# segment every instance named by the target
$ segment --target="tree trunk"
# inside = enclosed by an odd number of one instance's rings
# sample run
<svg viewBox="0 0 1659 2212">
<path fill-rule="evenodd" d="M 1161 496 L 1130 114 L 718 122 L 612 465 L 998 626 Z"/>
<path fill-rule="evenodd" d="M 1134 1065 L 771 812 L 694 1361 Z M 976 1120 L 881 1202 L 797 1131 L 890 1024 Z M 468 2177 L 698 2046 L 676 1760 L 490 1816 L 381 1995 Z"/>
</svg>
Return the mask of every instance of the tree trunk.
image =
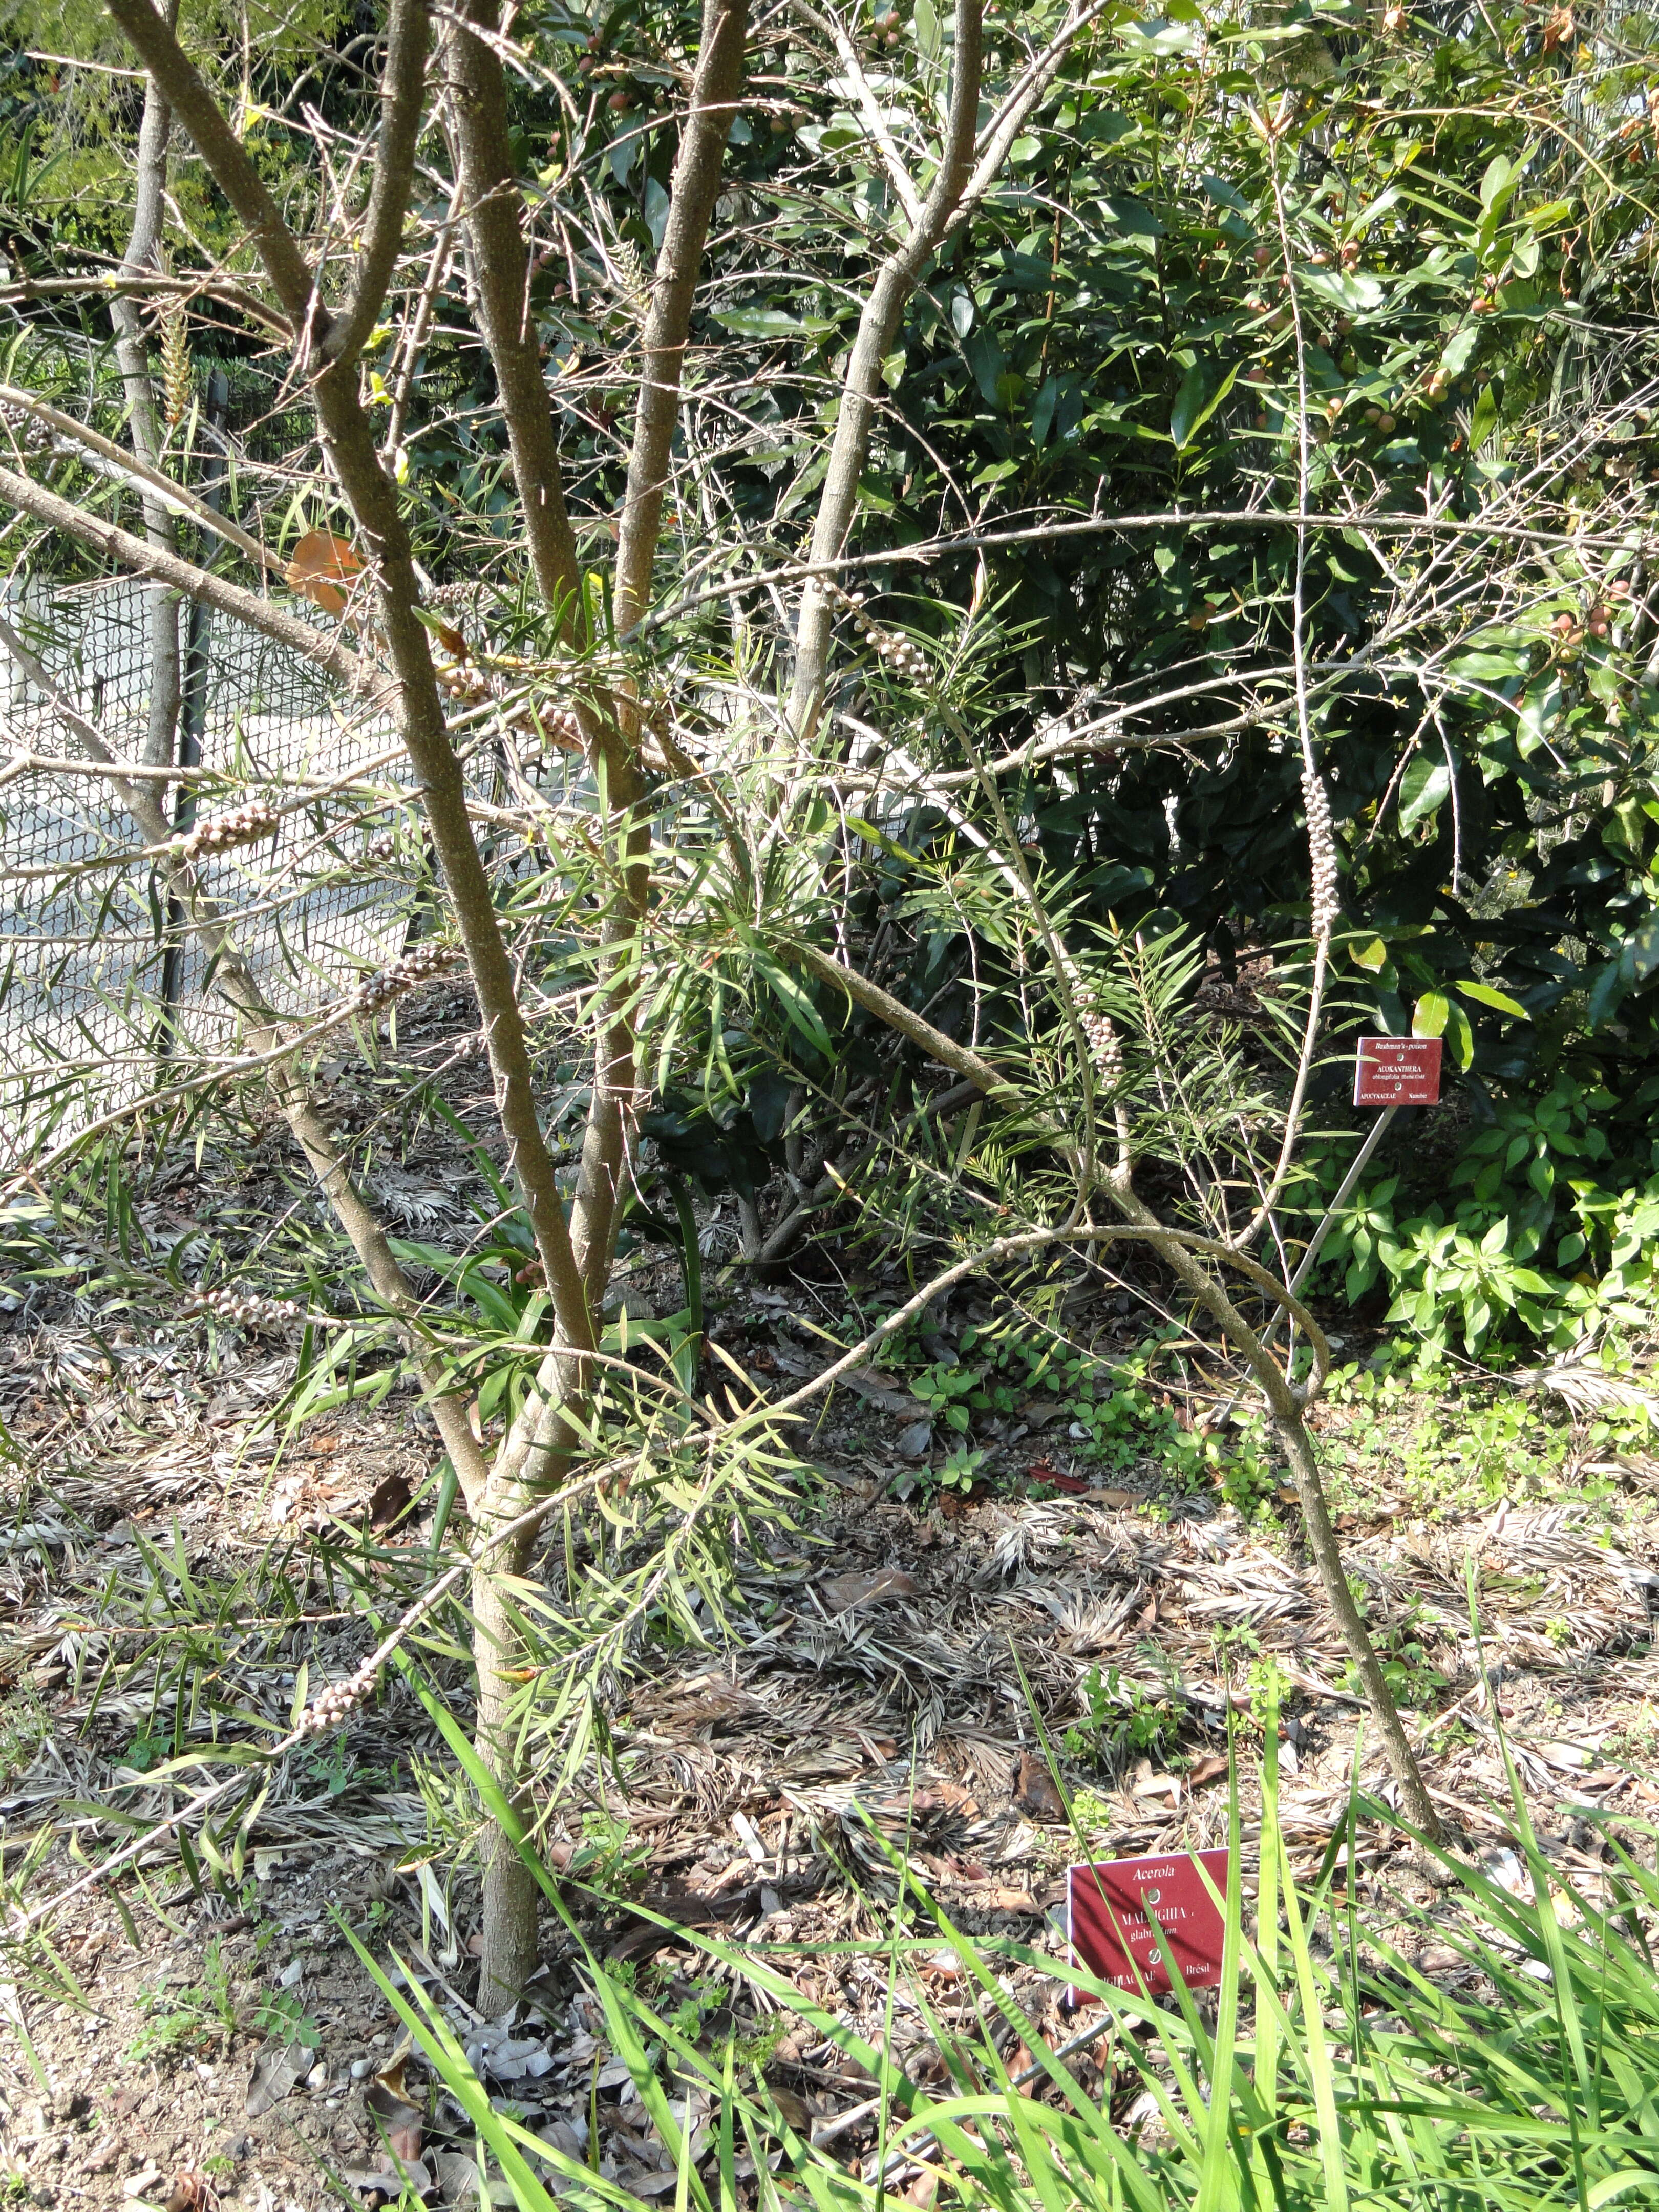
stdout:
<svg viewBox="0 0 1659 2212">
<path fill-rule="evenodd" d="M 509 1708 L 516 1686 L 509 1673 L 522 1658 L 521 1639 L 503 1588 L 502 1577 L 522 1573 L 531 1546 L 515 1541 L 474 1569 L 471 1596 L 473 1650 L 478 1684 L 475 1745 L 520 1819 L 527 1822 L 528 1805 L 521 1784 Z M 538 1886 L 535 1875 L 499 1825 L 492 1822 L 487 1831 L 483 1886 L 482 1953 L 477 2006 L 487 2016 L 496 2017 L 515 2003 L 538 1963 Z"/>
<path fill-rule="evenodd" d="M 1340 1628 L 1408 1818 L 1431 1839 L 1442 1837 L 1443 1826 L 1351 1588 L 1343 1565 L 1340 1541 L 1332 1522 L 1310 1437 L 1300 1415 L 1274 1413 L 1274 1425 L 1291 1473 L 1312 1552 L 1332 1609 Z"/>
<path fill-rule="evenodd" d="M 143 274 L 156 267 L 163 223 L 172 108 L 158 83 L 152 77 L 148 82 L 137 151 L 133 222 L 122 267 L 124 273 Z M 148 720 L 143 760 L 147 766 L 173 763 L 182 691 L 177 595 L 166 585 L 154 581 L 146 587 L 149 655 Z M 124 295 L 111 301 L 111 319 L 116 334 L 115 350 L 127 404 L 133 452 L 153 471 L 161 465 L 163 436 L 137 303 Z M 176 550 L 173 519 L 167 507 L 155 496 L 140 495 L 145 535 L 150 544 L 168 554 Z M 176 17 L 177 0 L 170 0 L 168 22 Z"/>
</svg>

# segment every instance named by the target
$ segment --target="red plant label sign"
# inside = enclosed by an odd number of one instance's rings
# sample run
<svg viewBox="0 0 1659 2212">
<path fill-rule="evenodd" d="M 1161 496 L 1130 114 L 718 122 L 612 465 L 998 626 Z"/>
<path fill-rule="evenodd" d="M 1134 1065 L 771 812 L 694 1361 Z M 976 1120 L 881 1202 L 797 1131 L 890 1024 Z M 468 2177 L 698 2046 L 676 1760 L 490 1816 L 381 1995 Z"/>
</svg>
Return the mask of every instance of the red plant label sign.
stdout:
<svg viewBox="0 0 1659 2212">
<path fill-rule="evenodd" d="M 1224 1913 L 1204 1876 L 1224 1899 L 1229 1883 L 1228 1853 L 1221 1850 L 1194 1855 L 1182 1853 L 1138 1857 L 1068 1869 L 1067 1932 L 1073 1963 L 1116 1987 L 1160 1994 L 1173 1987 L 1158 1929 L 1161 1929 L 1183 1980 L 1191 1987 L 1213 1984 L 1220 1978 L 1224 1936 Z M 1097 2002 L 1087 1992 L 1073 1990 L 1073 2002 Z"/>
<path fill-rule="evenodd" d="M 1439 1102 L 1443 1045 L 1441 1038 L 1376 1036 L 1365 1036 L 1359 1041 L 1356 1066 L 1353 1103 L 1387 1107 Z"/>
</svg>

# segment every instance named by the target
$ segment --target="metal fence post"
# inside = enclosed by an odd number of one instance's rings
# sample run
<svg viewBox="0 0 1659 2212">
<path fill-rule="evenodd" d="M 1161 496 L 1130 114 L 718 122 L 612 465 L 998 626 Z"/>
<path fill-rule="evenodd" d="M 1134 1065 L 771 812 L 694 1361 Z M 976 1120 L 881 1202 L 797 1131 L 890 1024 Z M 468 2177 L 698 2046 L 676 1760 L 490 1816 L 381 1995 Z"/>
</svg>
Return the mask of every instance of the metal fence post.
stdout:
<svg viewBox="0 0 1659 2212">
<path fill-rule="evenodd" d="M 182 680 L 176 765 L 187 769 L 200 767 L 206 714 L 210 665 L 210 611 L 204 602 L 192 601 L 189 610 Z M 185 918 L 181 901 L 169 893 L 161 981 L 161 1014 L 155 1042 L 158 1057 L 169 1057 L 175 1040 L 185 946 Z M 217 514 L 222 505 L 226 470 L 223 439 L 228 402 L 228 383 L 222 368 L 216 367 L 209 378 L 206 416 L 211 440 L 201 465 L 201 487 L 204 502 Z M 187 780 L 177 786 L 173 815 L 174 830 L 186 833 L 195 823 L 198 787 Z"/>
</svg>

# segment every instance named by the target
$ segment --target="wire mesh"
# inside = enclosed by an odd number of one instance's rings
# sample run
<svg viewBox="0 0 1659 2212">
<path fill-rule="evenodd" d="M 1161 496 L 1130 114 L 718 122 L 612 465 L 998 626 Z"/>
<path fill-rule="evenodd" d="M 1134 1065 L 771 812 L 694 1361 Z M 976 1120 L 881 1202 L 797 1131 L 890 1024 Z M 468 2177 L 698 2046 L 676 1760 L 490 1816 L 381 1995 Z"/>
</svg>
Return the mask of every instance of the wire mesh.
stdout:
<svg viewBox="0 0 1659 2212">
<path fill-rule="evenodd" d="M 0 1118 L 14 1153 L 45 1125 L 71 1126 L 156 1086 L 161 1060 L 222 1053 L 234 1042 L 229 1011 L 212 990 L 208 955 L 170 916 L 164 875 L 152 860 L 132 860 L 143 838 L 105 780 L 63 770 L 27 770 L 0 786 Z M 408 926 L 409 896 L 398 871 L 370 858 L 373 842 L 349 805 L 320 798 L 316 806 L 283 816 L 276 836 L 207 860 L 204 882 L 268 1000 L 287 1017 L 305 1018 L 398 951 Z M 204 800 L 204 816 L 250 790 L 280 798 L 301 779 L 334 783 L 392 747 L 392 732 L 303 657 L 222 615 L 167 604 L 186 669 L 181 722 L 204 769 L 224 779 L 225 797 Z M 36 573 L 5 583 L 5 612 L 58 690 L 122 760 L 144 760 L 152 690 L 152 617 L 159 587 L 119 574 L 69 583 Z M 9 661 L 3 677 L 6 738 L 12 751 L 63 757 L 76 750 L 57 703 Z"/>
<path fill-rule="evenodd" d="M 393 729 L 301 654 L 217 611 L 168 604 L 184 674 L 180 714 L 165 724 L 167 765 L 201 770 L 204 792 L 192 817 L 191 779 L 155 784 L 179 831 L 257 796 L 284 807 L 276 835 L 198 861 L 198 873 L 266 1000 L 286 1021 L 300 1022 L 343 1000 L 364 973 L 384 966 L 433 920 L 421 822 Z M 64 1134 L 235 1047 L 234 1016 L 213 988 L 212 961 L 169 903 L 167 875 L 107 781 L 66 768 L 16 768 L 18 753 L 66 757 L 76 750 L 58 704 L 8 657 L 0 661 L 0 736 L 15 757 L 9 776 L 0 764 L 0 1157 L 25 1158 L 46 1128 Z M 0 580 L 0 603 L 57 692 L 125 763 L 149 758 L 156 586 L 127 574 L 65 577 L 42 569 L 56 549 L 41 545 L 32 568 Z M 201 411 L 168 463 L 269 544 L 297 528 L 325 483 L 311 417 L 258 362 L 197 363 Z M 592 781 L 582 764 L 520 732 L 526 757 L 503 733 L 465 748 L 465 778 L 480 800 L 592 805 Z M 491 864 L 511 876 L 534 859 L 484 835 Z M 473 592 L 457 584 L 437 599 L 468 598 L 468 633 L 482 638 L 489 627 Z M 185 549 L 211 561 L 215 545 L 184 525 Z"/>
</svg>

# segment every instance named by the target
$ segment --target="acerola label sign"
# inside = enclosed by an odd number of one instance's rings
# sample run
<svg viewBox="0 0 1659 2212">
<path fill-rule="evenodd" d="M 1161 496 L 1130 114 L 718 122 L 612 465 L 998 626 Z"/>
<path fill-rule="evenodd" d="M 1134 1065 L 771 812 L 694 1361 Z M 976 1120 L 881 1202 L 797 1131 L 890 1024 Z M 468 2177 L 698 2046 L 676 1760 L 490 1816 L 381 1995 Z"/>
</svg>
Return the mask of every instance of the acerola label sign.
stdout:
<svg viewBox="0 0 1659 2212">
<path fill-rule="evenodd" d="M 1389 1107 L 1407 1104 L 1432 1104 L 1439 1101 L 1443 1048 L 1440 1038 L 1407 1038 L 1376 1036 L 1360 1039 L 1356 1062 L 1353 1103 Z"/>
<path fill-rule="evenodd" d="M 1067 1932 L 1073 1963 L 1116 1987 L 1153 1994 L 1166 1992 L 1173 1986 L 1158 1929 L 1188 1986 L 1212 1984 L 1220 1978 L 1224 1938 L 1224 1917 L 1204 1876 L 1224 1899 L 1229 1887 L 1228 1853 L 1221 1850 L 1194 1855 L 1183 1853 L 1131 1858 L 1068 1869 Z M 1097 2002 L 1089 1993 L 1073 1989 L 1073 2002 Z"/>
</svg>

